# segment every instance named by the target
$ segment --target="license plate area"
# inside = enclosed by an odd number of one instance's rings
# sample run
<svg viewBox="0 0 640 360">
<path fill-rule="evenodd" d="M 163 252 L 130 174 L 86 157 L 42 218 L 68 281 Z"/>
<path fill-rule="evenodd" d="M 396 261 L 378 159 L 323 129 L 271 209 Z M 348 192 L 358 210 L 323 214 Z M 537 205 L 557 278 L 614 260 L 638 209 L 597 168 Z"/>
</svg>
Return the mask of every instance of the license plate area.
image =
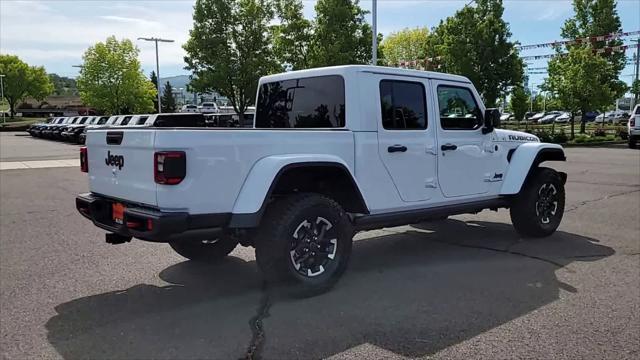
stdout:
<svg viewBox="0 0 640 360">
<path fill-rule="evenodd" d="M 124 212 L 126 208 L 122 203 L 112 203 L 112 219 L 115 223 L 123 225 Z"/>
</svg>

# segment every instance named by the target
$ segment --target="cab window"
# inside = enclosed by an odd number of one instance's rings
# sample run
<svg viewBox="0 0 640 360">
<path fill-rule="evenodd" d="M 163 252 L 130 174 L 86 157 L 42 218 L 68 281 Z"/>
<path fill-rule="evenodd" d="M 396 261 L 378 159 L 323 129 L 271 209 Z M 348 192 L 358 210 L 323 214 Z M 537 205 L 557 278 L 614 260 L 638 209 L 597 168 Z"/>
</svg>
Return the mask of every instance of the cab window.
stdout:
<svg viewBox="0 0 640 360">
<path fill-rule="evenodd" d="M 131 120 L 132 116 L 125 116 L 120 125 L 123 126 L 128 125 L 130 120 Z"/>
<path fill-rule="evenodd" d="M 390 130 L 421 130 L 427 128 L 427 113 L 425 99 L 425 90 L 423 84 L 416 82 L 389 80 L 382 80 L 379 86 L 382 117 L 382 124 L 385 129 Z"/>
<path fill-rule="evenodd" d="M 446 130 L 474 130 L 480 128 L 482 124 L 482 118 L 480 109 L 472 93 L 468 88 L 449 86 L 439 86 L 437 91 L 439 104 L 440 120 L 442 128 Z"/>
<path fill-rule="evenodd" d="M 331 75 L 270 82 L 262 84 L 259 91 L 256 114 L 256 128 L 341 128 L 345 126 L 345 89 L 343 77 L 336 75 Z"/>
</svg>

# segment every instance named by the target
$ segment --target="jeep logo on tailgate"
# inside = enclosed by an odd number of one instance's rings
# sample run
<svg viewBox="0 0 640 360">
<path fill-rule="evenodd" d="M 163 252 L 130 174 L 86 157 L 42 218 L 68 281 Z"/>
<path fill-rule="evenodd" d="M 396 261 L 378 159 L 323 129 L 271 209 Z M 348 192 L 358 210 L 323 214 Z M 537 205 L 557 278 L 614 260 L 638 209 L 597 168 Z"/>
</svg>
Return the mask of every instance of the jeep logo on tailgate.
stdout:
<svg viewBox="0 0 640 360">
<path fill-rule="evenodd" d="M 124 156 L 122 155 L 112 155 L 109 150 L 105 159 L 105 164 L 109 166 L 117 166 L 120 171 L 124 165 Z"/>
</svg>

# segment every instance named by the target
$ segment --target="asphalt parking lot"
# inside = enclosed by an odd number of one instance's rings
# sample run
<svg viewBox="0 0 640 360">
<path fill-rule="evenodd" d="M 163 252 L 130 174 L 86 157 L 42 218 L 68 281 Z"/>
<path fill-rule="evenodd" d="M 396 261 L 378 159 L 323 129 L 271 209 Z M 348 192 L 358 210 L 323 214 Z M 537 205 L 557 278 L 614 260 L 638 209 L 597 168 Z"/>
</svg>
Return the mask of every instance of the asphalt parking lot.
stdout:
<svg viewBox="0 0 640 360">
<path fill-rule="evenodd" d="M 489 359 L 518 358 L 560 359 L 593 358 L 637 359 L 640 354 L 640 151 L 621 148 L 567 148 L 568 163 L 552 165 L 568 173 L 566 214 L 558 232 L 545 240 L 521 240 L 513 230 L 506 210 L 454 217 L 442 223 L 427 223 L 358 234 L 349 269 L 333 291 L 317 297 L 301 300 L 281 298 L 261 286 L 252 248 L 237 248 L 223 264 L 204 265 L 186 261 L 165 245 L 137 241 L 115 246 L 104 243 L 104 233 L 75 212 L 74 195 L 87 191 L 87 176 L 75 168 L 0 170 L 0 348 L 3 359 L 80 358 L 103 359 L 192 359 L 196 358 L 237 359 L 251 355 L 263 359 L 342 358 L 382 358 Z M 2 161 L 48 156 L 77 158 L 77 147 L 42 140 L 2 135 L 2 153 L 16 146 L 36 153 L 28 157 L 2 154 Z"/>
</svg>

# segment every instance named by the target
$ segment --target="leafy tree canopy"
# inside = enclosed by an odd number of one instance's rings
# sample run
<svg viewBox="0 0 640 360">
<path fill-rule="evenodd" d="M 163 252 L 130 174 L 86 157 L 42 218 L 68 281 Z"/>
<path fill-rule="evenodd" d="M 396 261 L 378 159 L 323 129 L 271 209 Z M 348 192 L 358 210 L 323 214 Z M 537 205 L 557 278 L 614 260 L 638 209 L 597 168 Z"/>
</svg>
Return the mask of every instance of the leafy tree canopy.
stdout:
<svg viewBox="0 0 640 360">
<path fill-rule="evenodd" d="M 370 26 L 365 21 L 364 16 L 367 12 L 360 8 L 358 0 L 318 0 L 315 6 L 316 16 L 313 36 L 309 53 L 309 63 L 311 67 L 316 67 L 351 64 L 365 64 L 371 61 L 371 43 L 372 31 Z"/>
<path fill-rule="evenodd" d="M 504 8 L 502 0 L 476 0 L 476 6 L 465 6 L 454 15 L 441 22 L 431 33 L 429 50 L 433 57 L 437 57 L 443 71 L 462 75 L 467 77 L 471 80 L 482 95 L 487 106 L 492 107 L 496 105 L 496 100 L 506 93 L 509 87 L 520 85 L 523 80 L 523 63 L 519 56 L 514 42 L 510 41 L 511 33 L 508 25 L 503 19 Z"/>
<path fill-rule="evenodd" d="M 67 96 L 72 95 L 77 95 L 78 91 L 76 81 L 75 79 L 57 75 L 58 74 L 52 73 L 48 75 L 54 87 L 54 95 L 65 95 Z"/>
<path fill-rule="evenodd" d="M 271 33 L 268 26 L 274 14 L 271 2 L 266 0 L 197 0 L 194 9 L 194 22 L 188 42 L 183 46 L 187 53 L 185 60 L 188 69 L 194 73 L 189 87 L 197 92 L 204 93 L 215 91 L 228 98 L 237 113 L 244 113 L 247 107 L 254 102 L 258 80 L 261 76 L 280 70 L 271 47 Z"/>
<path fill-rule="evenodd" d="M 280 23 L 271 27 L 273 34 L 273 51 L 279 63 L 286 69 L 298 70 L 308 68 L 309 64 L 308 53 L 312 37 L 312 22 L 304 18 L 303 11 L 303 4 L 301 0 L 275 0 L 275 12 Z"/>
<path fill-rule="evenodd" d="M 54 87 L 46 73 L 44 67 L 30 66 L 18 58 L 17 56 L 0 54 L 0 74 L 3 74 L 4 97 L 9 104 L 11 117 L 15 114 L 16 105 L 23 101 L 26 97 L 32 97 L 39 101 L 43 99 L 54 91 Z"/>
<path fill-rule="evenodd" d="M 83 56 L 84 62 L 77 80 L 81 98 L 87 105 L 94 107 L 100 111 L 109 114 L 145 113 L 153 110 L 153 98 L 156 94 L 156 90 L 142 72 L 138 58 L 139 51 L 130 40 L 126 39 L 119 41 L 112 35 L 104 43 L 100 42 L 89 48 Z"/>
<path fill-rule="evenodd" d="M 511 95 L 510 102 L 511 109 L 514 115 L 515 119 L 519 121 L 524 119 L 524 117 L 530 106 L 529 101 L 530 101 L 529 96 L 523 87 L 517 85 L 513 90 Z"/>
<path fill-rule="evenodd" d="M 428 40 L 429 32 L 427 27 L 422 28 L 406 29 L 392 33 L 381 43 L 381 47 L 388 66 L 398 66 L 401 61 L 406 61 L 410 60 L 423 59 L 427 58 L 428 50 Z"/>
</svg>

